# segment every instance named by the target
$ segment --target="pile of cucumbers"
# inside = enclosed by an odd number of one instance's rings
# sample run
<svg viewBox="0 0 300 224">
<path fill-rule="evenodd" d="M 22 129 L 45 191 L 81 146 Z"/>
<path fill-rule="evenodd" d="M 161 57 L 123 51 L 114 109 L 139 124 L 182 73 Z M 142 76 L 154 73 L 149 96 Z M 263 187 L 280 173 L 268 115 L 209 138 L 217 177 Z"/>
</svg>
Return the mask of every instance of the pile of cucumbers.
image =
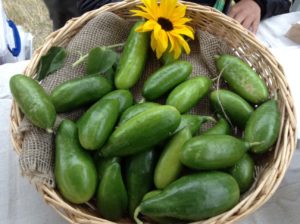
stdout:
<svg viewBox="0 0 300 224">
<path fill-rule="evenodd" d="M 52 133 L 57 113 L 69 112 L 83 106 L 88 109 L 77 121 L 63 120 L 55 133 L 55 171 L 56 187 L 64 199 L 71 203 L 80 204 L 95 200 L 100 217 L 114 221 L 129 217 L 139 223 L 145 220 L 160 223 L 180 223 L 205 219 L 218 215 L 234 207 L 239 201 L 240 195 L 250 189 L 254 181 L 255 165 L 251 155 L 264 153 L 270 150 L 278 138 L 280 127 L 280 115 L 276 99 L 270 99 L 266 84 L 251 67 L 237 57 L 229 55 L 220 55 L 216 57 L 216 65 L 230 90 L 224 89 L 212 90 L 213 81 L 205 76 L 189 78 L 192 72 L 192 66 L 188 61 L 174 60 L 163 65 L 144 82 L 142 93 L 145 100 L 139 103 L 134 103 L 134 98 L 129 89 L 135 86 L 142 74 L 147 60 L 149 40 L 149 33 L 138 33 L 134 31 L 138 21 L 131 31 L 122 53 L 112 82 L 102 75 L 93 74 L 62 83 L 49 94 L 34 80 L 23 75 L 14 75 L 10 81 L 10 88 L 15 100 L 24 114 L 34 125 Z M 190 114 L 190 110 L 206 95 L 209 95 L 213 117 L 200 115 Z M 213 122 L 214 126 L 204 132 L 200 132 L 201 125 L 208 121 Z M 166 98 L 164 106 L 155 100 Z M 236 128 L 242 132 L 242 136 L 233 133 Z"/>
</svg>

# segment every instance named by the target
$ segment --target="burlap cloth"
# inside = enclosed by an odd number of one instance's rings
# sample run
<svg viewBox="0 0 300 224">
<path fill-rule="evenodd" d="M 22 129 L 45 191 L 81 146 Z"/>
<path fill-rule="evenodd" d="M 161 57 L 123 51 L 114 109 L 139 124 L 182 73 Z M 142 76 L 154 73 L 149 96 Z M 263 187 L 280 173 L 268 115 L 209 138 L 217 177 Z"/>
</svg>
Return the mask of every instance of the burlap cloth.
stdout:
<svg viewBox="0 0 300 224">
<path fill-rule="evenodd" d="M 53 74 L 47 77 L 42 81 L 42 85 L 49 94 L 55 86 L 64 82 L 85 75 L 85 70 L 84 63 L 74 68 L 71 66 L 79 57 L 79 51 L 83 54 L 88 53 L 90 49 L 99 46 L 105 46 L 125 42 L 130 30 L 131 23 L 110 12 L 106 12 L 89 21 L 73 38 L 66 47 L 68 54 L 64 67 Z M 19 161 L 22 174 L 26 176 L 38 186 L 44 184 L 51 188 L 55 187 L 54 168 L 54 154 L 55 150 L 54 139 L 54 134 L 48 134 L 43 130 L 33 126 L 25 118 L 19 128 L 20 134 L 24 135 L 24 139 L 20 156 Z M 183 54 L 181 58 L 190 62 L 193 66 L 192 76 L 202 75 L 206 75 L 212 78 L 218 76 L 214 61 L 215 54 L 228 53 L 232 54 L 232 51 L 225 42 L 204 31 L 196 30 L 195 40 L 190 42 L 191 50 L 191 54 L 187 56 Z M 132 90 L 137 102 L 141 99 L 140 91 L 144 81 L 148 75 L 155 71 L 160 65 L 152 52 L 150 52 L 144 74 L 142 78 Z M 194 113 L 204 115 L 211 114 L 209 102 L 206 96 L 190 113 Z M 57 128 L 62 119 L 66 118 L 75 120 L 83 113 L 84 109 L 80 109 L 69 113 L 59 114 L 55 126 Z M 164 99 L 158 100 L 163 103 Z"/>
</svg>

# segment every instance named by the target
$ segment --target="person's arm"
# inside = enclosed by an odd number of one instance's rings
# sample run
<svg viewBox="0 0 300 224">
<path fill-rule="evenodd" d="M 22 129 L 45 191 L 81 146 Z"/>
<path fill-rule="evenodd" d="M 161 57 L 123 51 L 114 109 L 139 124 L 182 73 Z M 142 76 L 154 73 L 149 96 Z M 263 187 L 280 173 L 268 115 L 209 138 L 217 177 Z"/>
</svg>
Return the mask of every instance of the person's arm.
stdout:
<svg viewBox="0 0 300 224">
<path fill-rule="evenodd" d="M 261 8 L 257 2 L 253 0 L 241 0 L 229 9 L 229 11 L 228 16 L 233 18 L 236 20 L 243 26 L 254 33 L 256 33 L 258 28 L 259 23 L 261 19 Z"/>
<path fill-rule="evenodd" d="M 258 32 L 257 31 L 260 20 L 276 15 L 285 13 L 289 12 L 289 9 L 291 4 L 289 0 L 239 0 L 235 5 L 230 8 L 228 15 L 229 16 L 235 19 L 239 22 L 246 28 L 250 30 L 254 33 Z"/>
</svg>

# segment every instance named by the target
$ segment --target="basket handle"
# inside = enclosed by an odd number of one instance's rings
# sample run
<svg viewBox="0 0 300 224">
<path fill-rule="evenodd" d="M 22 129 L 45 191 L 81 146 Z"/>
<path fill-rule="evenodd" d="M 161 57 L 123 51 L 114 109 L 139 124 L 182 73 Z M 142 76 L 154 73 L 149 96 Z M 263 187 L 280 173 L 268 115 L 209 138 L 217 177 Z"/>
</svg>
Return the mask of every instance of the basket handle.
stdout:
<svg viewBox="0 0 300 224">
<path fill-rule="evenodd" d="M 132 2 L 136 0 L 134 0 L 122 0 L 125 2 Z"/>
</svg>

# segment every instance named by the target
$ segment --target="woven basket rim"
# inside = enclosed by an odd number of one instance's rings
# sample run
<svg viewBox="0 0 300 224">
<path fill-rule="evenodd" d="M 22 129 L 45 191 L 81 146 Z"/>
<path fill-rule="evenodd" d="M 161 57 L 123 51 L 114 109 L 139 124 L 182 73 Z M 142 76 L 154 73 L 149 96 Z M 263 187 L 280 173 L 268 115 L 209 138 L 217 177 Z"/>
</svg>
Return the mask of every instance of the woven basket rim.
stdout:
<svg viewBox="0 0 300 224">
<path fill-rule="evenodd" d="M 216 20 L 234 31 L 239 33 L 244 36 L 245 40 L 257 47 L 266 60 L 272 67 L 274 74 L 278 75 L 277 79 L 281 86 L 279 90 L 285 103 L 282 109 L 282 126 L 280 134 L 281 138 L 278 141 L 274 151 L 278 152 L 276 163 L 274 163 L 274 168 L 271 167 L 268 173 L 260 177 L 262 180 L 259 186 L 252 192 L 240 201 L 238 205 L 226 212 L 212 218 L 198 223 L 231 223 L 243 218 L 252 213 L 266 202 L 275 192 L 282 180 L 290 162 L 297 143 L 296 126 L 296 114 L 293 99 L 282 67 L 268 49 L 257 41 L 254 35 L 243 27 L 235 20 L 224 15 L 211 7 L 198 5 L 199 4 L 188 2 L 183 2 L 187 7 L 187 11 L 192 11 L 196 13 L 201 13 L 212 16 Z M 45 54 L 52 46 L 58 42 L 62 45 L 66 44 L 70 38 L 75 34 L 76 29 L 80 28 L 90 20 L 100 14 L 106 11 L 116 11 L 120 9 L 129 8 L 139 4 L 140 0 L 125 0 L 125 1 L 107 4 L 100 8 L 86 13 L 79 17 L 69 20 L 64 27 L 50 34 L 43 45 L 35 51 L 33 57 L 24 72 L 24 74 L 31 77 L 35 74 L 38 62 L 43 54 Z M 57 194 L 55 190 L 49 188 L 45 185 L 36 185 L 37 190 L 42 194 L 45 201 L 70 223 L 113 223 L 98 217 L 96 217 L 83 212 L 67 203 Z M 22 118 L 22 114 L 13 99 L 11 110 L 11 138 L 14 149 L 19 156 L 21 149 L 22 139 L 18 134 L 18 128 Z M 270 185 L 271 187 L 264 191 L 265 187 Z M 284 150 L 280 151 L 279 148 Z"/>
</svg>

